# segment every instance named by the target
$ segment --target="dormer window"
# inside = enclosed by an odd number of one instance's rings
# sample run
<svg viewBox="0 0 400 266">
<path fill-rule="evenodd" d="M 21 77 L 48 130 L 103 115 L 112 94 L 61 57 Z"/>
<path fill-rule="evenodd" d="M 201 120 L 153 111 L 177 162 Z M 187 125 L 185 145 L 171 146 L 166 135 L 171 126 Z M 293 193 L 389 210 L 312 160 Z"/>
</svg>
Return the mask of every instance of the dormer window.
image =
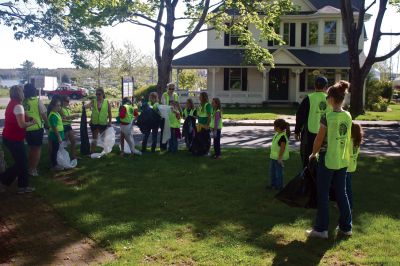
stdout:
<svg viewBox="0 0 400 266">
<path fill-rule="evenodd" d="M 337 25 L 336 21 L 325 21 L 324 36 L 324 44 L 327 45 L 336 45 L 336 41 Z"/>
<path fill-rule="evenodd" d="M 239 34 L 236 33 L 232 31 L 231 29 L 229 33 L 225 32 L 224 35 L 224 46 L 230 46 L 245 45 L 245 43 L 241 43 L 239 40 Z M 231 26 L 231 24 L 230 23 L 226 23 L 227 27 L 230 28 Z M 247 30 L 247 27 L 246 28 Z"/>
</svg>

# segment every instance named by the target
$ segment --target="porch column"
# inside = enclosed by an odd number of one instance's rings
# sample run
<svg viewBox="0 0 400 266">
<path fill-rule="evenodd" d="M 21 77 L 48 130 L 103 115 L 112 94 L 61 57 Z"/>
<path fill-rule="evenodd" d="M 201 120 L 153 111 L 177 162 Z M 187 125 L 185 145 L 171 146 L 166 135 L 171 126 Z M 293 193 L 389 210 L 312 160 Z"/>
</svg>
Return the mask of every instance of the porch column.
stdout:
<svg viewBox="0 0 400 266">
<path fill-rule="evenodd" d="M 303 69 L 301 68 L 294 68 L 293 70 L 292 68 L 292 73 L 296 74 L 295 75 L 295 101 L 298 102 L 299 98 L 300 82 L 300 75 L 303 71 Z"/>
<path fill-rule="evenodd" d="M 216 86 L 216 68 L 212 68 L 212 86 L 211 90 L 212 88 L 211 94 L 212 98 L 215 98 Z"/>
<path fill-rule="evenodd" d="M 177 69 L 176 78 L 176 90 L 179 90 L 179 75 L 182 70 L 181 69 Z"/>
<path fill-rule="evenodd" d="M 267 101 L 267 93 L 268 87 L 267 87 L 269 83 L 269 73 L 271 69 L 271 67 L 265 67 L 264 71 L 263 72 L 263 101 Z"/>
</svg>

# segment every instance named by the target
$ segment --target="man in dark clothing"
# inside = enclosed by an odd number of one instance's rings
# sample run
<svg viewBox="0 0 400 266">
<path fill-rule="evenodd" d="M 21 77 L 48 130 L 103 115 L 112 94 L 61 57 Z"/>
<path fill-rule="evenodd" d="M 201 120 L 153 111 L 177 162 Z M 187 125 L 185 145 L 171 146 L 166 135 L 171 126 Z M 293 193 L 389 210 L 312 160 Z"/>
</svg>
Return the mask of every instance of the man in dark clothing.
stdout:
<svg viewBox="0 0 400 266">
<path fill-rule="evenodd" d="M 327 111 L 329 109 L 326 100 L 327 93 L 325 92 L 327 87 L 328 81 L 325 77 L 320 76 L 315 79 L 315 92 L 312 93 L 306 96 L 301 103 L 297 111 L 296 116 L 295 136 L 297 140 L 301 140 L 300 150 L 302 162 L 304 167 L 308 165 L 309 157 L 312 152 L 313 144 L 316 136 L 319 130 L 320 122 L 321 118 Z"/>
</svg>

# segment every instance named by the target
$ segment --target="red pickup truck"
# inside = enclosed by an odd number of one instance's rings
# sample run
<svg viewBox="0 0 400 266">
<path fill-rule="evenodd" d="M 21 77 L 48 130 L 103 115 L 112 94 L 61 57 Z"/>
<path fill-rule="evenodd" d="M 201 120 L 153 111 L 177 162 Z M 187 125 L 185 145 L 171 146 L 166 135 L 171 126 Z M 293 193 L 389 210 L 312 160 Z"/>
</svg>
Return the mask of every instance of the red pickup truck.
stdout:
<svg viewBox="0 0 400 266">
<path fill-rule="evenodd" d="M 56 95 L 61 96 L 67 95 L 68 96 L 72 99 L 80 99 L 86 96 L 87 96 L 87 91 L 84 89 L 72 86 L 60 86 L 62 87 L 58 87 L 56 90 L 48 92 L 47 94 L 49 99 L 53 99 L 51 98 Z"/>
</svg>

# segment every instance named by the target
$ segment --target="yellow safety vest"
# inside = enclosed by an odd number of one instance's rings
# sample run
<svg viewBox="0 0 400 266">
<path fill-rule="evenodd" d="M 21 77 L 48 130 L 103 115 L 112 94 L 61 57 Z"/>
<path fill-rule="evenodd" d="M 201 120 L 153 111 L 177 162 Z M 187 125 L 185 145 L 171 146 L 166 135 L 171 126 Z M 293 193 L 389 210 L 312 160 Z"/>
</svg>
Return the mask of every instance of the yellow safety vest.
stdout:
<svg viewBox="0 0 400 266">
<path fill-rule="evenodd" d="M 308 130 L 310 133 L 317 134 L 319 130 L 321 117 L 330 109 L 328 106 L 326 98 L 327 94 L 325 92 L 321 92 L 317 91 L 319 92 L 314 92 L 308 95 L 310 104 L 308 119 L 308 125 L 307 123 Z"/>
<path fill-rule="evenodd" d="M 30 97 L 32 98 L 25 99 L 24 102 L 24 108 L 27 115 L 32 118 L 38 123 L 36 124 L 31 126 L 27 128 L 26 127 L 26 131 L 34 131 L 43 128 L 43 124 L 39 108 L 39 98 L 37 97 Z"/>
<path fill-rule="evenodd" d="M 286 132 L 281 132 L 275 134 L 272 141 L 271 148 L 270 158 L 274 160 L 278 160 L 279 157 L 280 147 L 279 143 L 278 143 L 282 136 L 284 136 L 286 140 L 286 146 L 284 152 L 282 156 L 282 160 L 286 160 L 289 159 L 289 143 L 288 138 L 286 134 Z"/>
<path fill-rule="evenodd" d="M 93 101 L 93 105 L 91 119 L 91 124 L 96 125 L 107 125 L 108 111 L 108 101 L 104 99 L 101 108 L 99 112 L 98 107 L 97 99 Z"/>
</svg>

